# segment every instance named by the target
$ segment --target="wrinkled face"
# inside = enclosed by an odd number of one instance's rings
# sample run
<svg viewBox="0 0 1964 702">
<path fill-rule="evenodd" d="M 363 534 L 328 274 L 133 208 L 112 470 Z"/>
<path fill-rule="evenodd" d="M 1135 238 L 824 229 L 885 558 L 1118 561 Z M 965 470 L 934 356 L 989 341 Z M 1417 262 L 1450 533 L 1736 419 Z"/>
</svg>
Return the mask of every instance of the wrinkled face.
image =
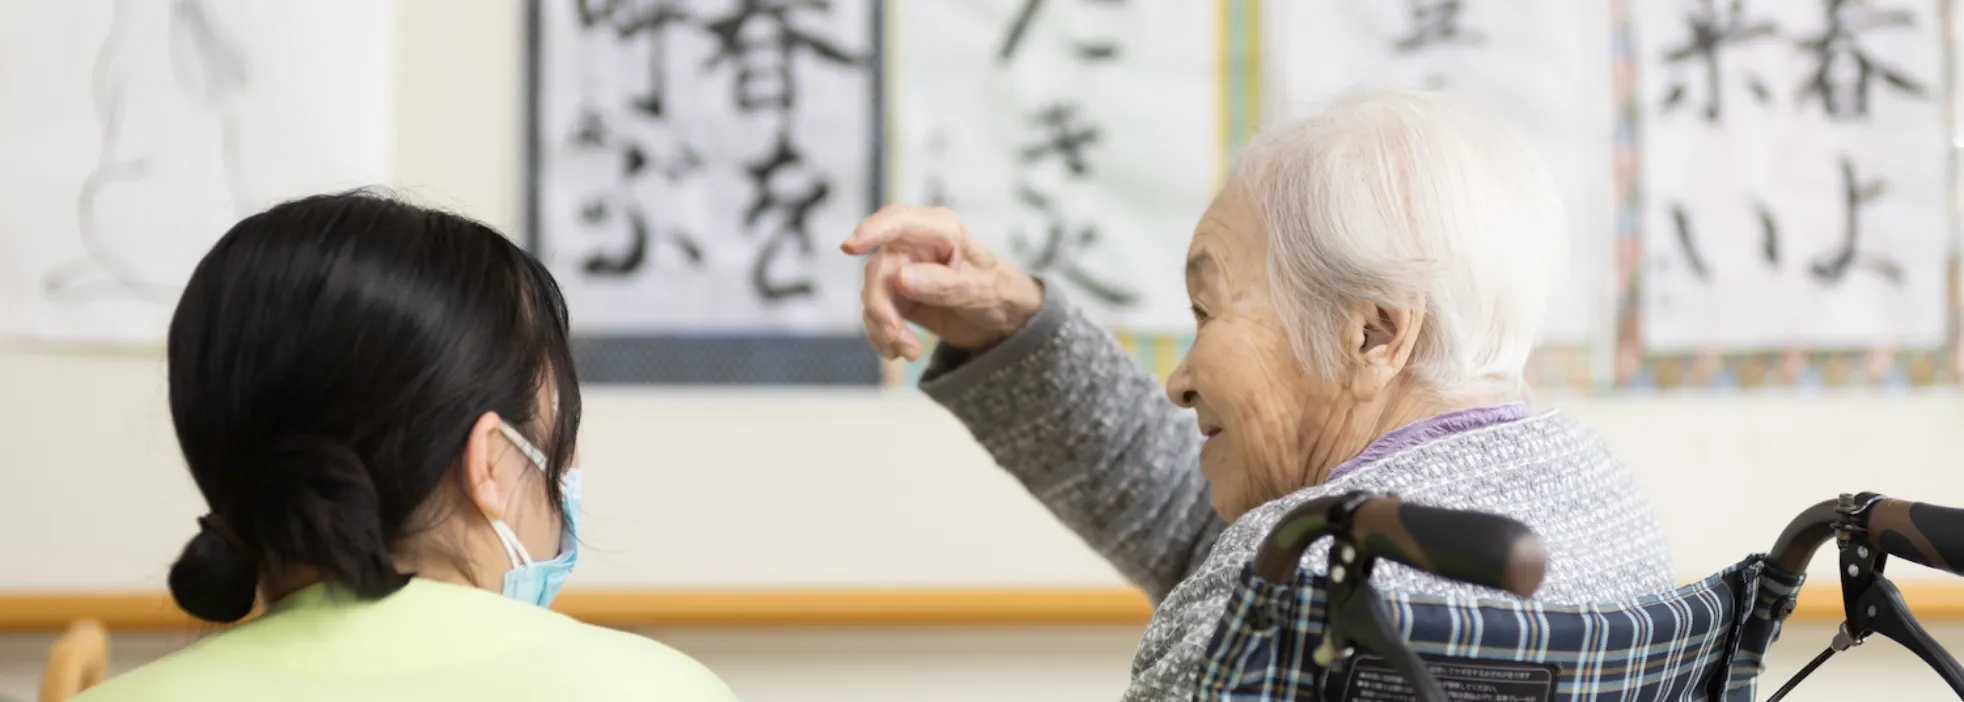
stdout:
<svg viewBox="0 0 1964 702">
<path fill-rule="evenodd" d="M 1194 409 L 1205 441 L 1201 454 L 1201 470 L 1210 487 L 1215 511 L 1230 521 L 1253 508 L 1319 481 L 1312 457 L 1325 436 L 1337 429 L 1330 420 L 1341 415 L 1345 398 L 1337 382 L 1322 380 L 1297 361 L 1271 295 L 1267 263 L 1268 247 L 1261 216 L 1241 186 L 1232 183 L 1219 194 L 1199 223 L 1190 244 L 1185 279 L 1198 330 L 1192 347 L 1168 381 L 1168 394 L 1176 404 Z"/>
</svg>

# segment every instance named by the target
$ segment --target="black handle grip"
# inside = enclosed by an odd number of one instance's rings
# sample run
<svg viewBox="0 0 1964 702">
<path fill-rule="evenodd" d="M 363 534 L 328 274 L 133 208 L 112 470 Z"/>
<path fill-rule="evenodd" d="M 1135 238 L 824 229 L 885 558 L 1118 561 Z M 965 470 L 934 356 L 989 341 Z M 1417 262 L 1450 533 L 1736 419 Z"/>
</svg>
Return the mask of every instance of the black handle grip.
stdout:
<svg viewBox="0 0 1964 702">
<path fill-rule="evenodd" d="M 1444 577 L 1510 592 L 1524 598 L 1536 592 L 1546 572 L 1547 554 L 1539 538 L 1526 525 L 1504 516 L 1407 504 L 1395 498 L 1354 495 L 1322 497 L 1298 506 L 1282 518 L 1260 545 L 1254 564 L 1256 574 L 1269 582 L 1287 582 L 1295 572 L 1304 551 L 1318 538 L 1341 531 L 1341 520 L 1350 524 L 1348 538 L 1365 552 Z M 1346 521 L 1339 517 L 1350 503 L 1357 506 Z"/>
<path fill-rule="evenodd" d="M 1368 502 L 1358 510 L 1354 524 L 1360 544 L 1372 553 L 1443 577 L 1506 591 L 1524 598 L 1533 596 L 1545 576 L 1548 555 L 1540 539 L 1524 524 L 1504 516 L 1415 505 L 1385 498 Z"/>
<path fill-rule="evenodd" d="M 1956 575 L 1964 575 L 1964 510 L 1885 497 L 1869 508 L 1867 518 L 1868 540 L 1871 546 L 1882 552 Z"/>
</svg>

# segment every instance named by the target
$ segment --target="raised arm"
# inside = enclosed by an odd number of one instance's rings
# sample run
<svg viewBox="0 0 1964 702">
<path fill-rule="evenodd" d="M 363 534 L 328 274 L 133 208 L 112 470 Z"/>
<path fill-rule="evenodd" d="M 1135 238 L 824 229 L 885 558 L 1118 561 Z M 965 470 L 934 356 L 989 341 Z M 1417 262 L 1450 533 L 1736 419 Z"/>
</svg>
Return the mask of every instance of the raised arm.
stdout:
<svg viewBox="0 0 1964 702">
<path fill-rule="evenodd" d="M 977 357 L 948 346 L 938 347 L 921 388 L 961 420 L 980 444 L 1039 500 L 1157 602 L 1199 562 L 1224 524 L 1210 507 L 1204 480 L 1197 470 L 1201 439 L 1191 414 L 1171 404 L 1162 387 L 1107 334 L 1084 318 L 1054 287 L 1047 292 L 1042 309 L 1019 333 Z"/>
<path fill-rule="evenodd" d="M 885 209 L 866 220 L 842 247 L 849 253 L 869 253 L 864 294 L 868 339 L 883 356 L 917 358 L 924 348 L 901 321 L 918 323 L 943 339 L 922 382 L 923 389 L 960 419 L 985 449 L 1066 524 L 1158 602 L 1201 560 L 1225 524 L 1214 514 L 1198 467 L 1199 435 L 1191 415 L 1173 405 L 1158 382 L 1129 358 L 1110 336 L 1083 317 L 1058 290 L 1046 289 L 969 238 L 955 214 L 944 209 L 896 208 Z"/>
</svg>

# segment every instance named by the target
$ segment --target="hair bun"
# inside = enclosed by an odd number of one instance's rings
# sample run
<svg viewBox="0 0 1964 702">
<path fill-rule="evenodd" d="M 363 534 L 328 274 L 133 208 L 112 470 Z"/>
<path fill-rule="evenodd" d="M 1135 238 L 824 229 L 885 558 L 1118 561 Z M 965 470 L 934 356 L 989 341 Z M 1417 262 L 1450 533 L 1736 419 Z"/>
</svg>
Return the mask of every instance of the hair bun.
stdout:
<svg viewBox="0 0 1964 702">
<path fill-rule="evenodd" d="M 219 535 L 207 519 L 200 518 L 200 532 L 190 539 L 169 572 L 168 584 L 173 598 L 184 611 L 202 620 L 221 623 L 235 622 L 249 614 L 255 601 L 259 570 L 257 560 L 237 544 L 234 538 Z"/>
<path fill-rule="evenodd" d="M 249 614 L 261 572 L 278 573 L 301 567 L 313 569 L 322 581 L 346 587 L 366 599 L 387 596 L 406 584 L 408 577 L 396 571 L 388 546 L 375 483 L 358 453 L 343 443 L 316 436 L 294 436 L 274 441 L 256 462 L 242 468 L 251 474 L 239 482 L 244 489 L 210 519 L 200 521 L 205 527 L 190 543 L 170 574 L 173 596 L 186 611 L 207 621 L 230 622 Z"/>
</svg>

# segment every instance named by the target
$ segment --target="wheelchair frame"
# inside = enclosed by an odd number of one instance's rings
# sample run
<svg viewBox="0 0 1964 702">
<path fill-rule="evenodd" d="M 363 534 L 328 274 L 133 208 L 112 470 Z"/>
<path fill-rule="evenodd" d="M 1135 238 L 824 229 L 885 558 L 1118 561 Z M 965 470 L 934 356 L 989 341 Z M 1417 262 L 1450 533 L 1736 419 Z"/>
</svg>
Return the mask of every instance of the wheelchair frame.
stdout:
<svg viewBox="0 0 1964 702">
<path fill-rule="evenodd" d="M 1386 559 L 1436 575 L 1530 597 L 1546 574 L 1547 554 L 1538 537 L 1521 522 L 1496 515 L 1405 504 L 1395 497 L 1356 492 L 1309 501 L 1286 514 L 1260 545 L 1250 574 L 1272 584 L 1291 581 L 1306 549 L 1325 536 L 1335 538 L 1329 551 L 1323 629 L 1309 662 L 1325 671 L 1355 656 L 1360 648 L 1393 666 L 1422 702 L 1451 700 L 1428 666 L 1394 630 L 1384 597 L 1370 585 L 1370 573 L 1378 559 Z M 1861 492 L 1818 503 L 1791 521 L 1762 562 L 1799 580 L 1815 553 L 1831 539 L 1837 544 L 1845 620 L 1830 645 L 1768 700 L 1778 701 L 1829 658 L 1879 633 L 1909 649 L 1927 663 L 1964 700 L 1964 667 L 1919 624 L 1884 570 L 1891 555 L 1955 574 L 1964 569 L 1964 511 Z M 1776 623 L 1792 612 L 1792 599 L 1786 599 L 1783 611 L 1772 613 Z"/>
</svg>

